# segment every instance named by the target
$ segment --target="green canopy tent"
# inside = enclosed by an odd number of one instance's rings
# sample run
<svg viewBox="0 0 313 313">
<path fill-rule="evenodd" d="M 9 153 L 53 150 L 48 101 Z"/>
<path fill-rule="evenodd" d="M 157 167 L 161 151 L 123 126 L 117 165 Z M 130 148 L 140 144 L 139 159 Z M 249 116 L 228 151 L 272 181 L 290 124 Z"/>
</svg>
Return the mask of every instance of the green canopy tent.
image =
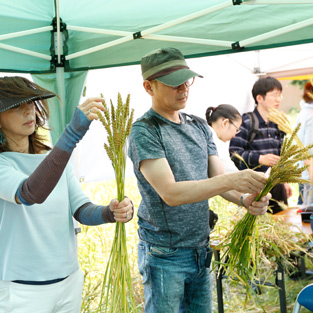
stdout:
<svg viewBox="0 0 313 313">
<path fill-rule="evenodd" d="M 258 50 L 313 42 L 313 0 L 209 0 L 186 1 L 178 0 L 149 2 L 142 0 L 123 1 L 93 0 L 89 1 L 77 0 L 0 0 L 0 71 L 4 72 L 31 73 L 35 82 L 60 95 L 63 105 L 55 101 L 51 107 L 51 116 L 50 125 L 53 130 L 52 135 L 53 143 L 57 140 L 65 125 L 70 119 L 79 100 L 88 69 L 94 69 L 138 64 L 142 56 L 152 50 L 160 47 L 173 46 L 181 50 L 187 58 L 236 53 L 243 51 Z"/>
</svg>

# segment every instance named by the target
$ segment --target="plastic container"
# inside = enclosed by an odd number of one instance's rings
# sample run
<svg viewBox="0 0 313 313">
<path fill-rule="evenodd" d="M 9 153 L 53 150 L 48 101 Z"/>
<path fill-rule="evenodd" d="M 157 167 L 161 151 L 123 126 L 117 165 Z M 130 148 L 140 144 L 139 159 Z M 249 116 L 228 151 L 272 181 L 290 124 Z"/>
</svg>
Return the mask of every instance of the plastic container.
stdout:
<svg viewBox="0 0 313 313">
<path fill-rule="evenodd" d="M 302 222 L 309 223 L 310 223 L 311 219 L 310 221 L 310 218 L 312 214 L 312 212 L 302 212 L 301 215 Z"/>
<path fill-rule="evenodd" d="M 313 206 L 311 205 L 309 206 L 303 207 L 297 210 L 298 211 L 296 212 L 301 214 L 301 218 L 302 222 L 310 223 L 310 216 L 312 215 L 313 211 Z"/>
</svg>

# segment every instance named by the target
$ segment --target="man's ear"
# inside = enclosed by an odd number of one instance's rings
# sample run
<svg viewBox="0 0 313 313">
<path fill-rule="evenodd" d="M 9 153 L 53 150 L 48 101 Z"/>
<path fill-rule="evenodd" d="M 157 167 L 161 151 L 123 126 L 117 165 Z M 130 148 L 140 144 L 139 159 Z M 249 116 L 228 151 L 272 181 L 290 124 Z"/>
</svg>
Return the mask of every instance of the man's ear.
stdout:
<svg viewBox="0 0 313 313">
<path fill-rule="evenodd" d="M 263 101 L 261 100 L 264 100 L 263 96 L 261 95 L 257 95 L 256 98 L 257 104 L 261 102 Z"/>
<path fill-rule="evenodd" d="M 152 82 L 147 80 L 146 79 L 143 83 L 143 86 L 148 94 L 152 96 L 153 94 L 153 89 Z"/>
</svg>

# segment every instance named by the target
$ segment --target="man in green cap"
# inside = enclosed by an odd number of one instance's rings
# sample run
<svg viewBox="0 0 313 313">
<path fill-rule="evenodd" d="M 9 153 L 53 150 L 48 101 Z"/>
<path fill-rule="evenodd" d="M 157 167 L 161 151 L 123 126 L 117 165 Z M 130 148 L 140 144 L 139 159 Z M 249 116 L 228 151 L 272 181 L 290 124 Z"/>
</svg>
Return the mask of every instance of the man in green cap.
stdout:
<svg viewBox="0 0 313 313">
<path fill-rule="evenodd" d="M 219 195 L 239 205 L 244 205 L 251 214 L 260 215 L 266 212 L 270 193 L 259 202 L 254 202 L 256 195 L 264 186 L 267 180 L 265 174 L 247 170 L 229 174 L 224 174 L 223 166 L 217 155 L 216 148 L 205 120 L 179 111 L 186 106 L 190 87 L 196 78 L 202 76 L 190 70 L 181 52 L 174 48 L 162 48 L 151 52 L 142 58 L 141 65 L 144 82 L 143 86 L 152 99 L 152 108 L 134 123 L 130 136 L 129 155 L 134 165 L 134 169 L 142 199 L 138 212 L 139 222 L 139 235 L 138 256 L 139 270 L 143 277 L 146 313 L 177 313 L 188 312 L 207 313 L 211 312 L 210 252 L 208 248 L 210 232 L 208 198 Z"/>
</svg>

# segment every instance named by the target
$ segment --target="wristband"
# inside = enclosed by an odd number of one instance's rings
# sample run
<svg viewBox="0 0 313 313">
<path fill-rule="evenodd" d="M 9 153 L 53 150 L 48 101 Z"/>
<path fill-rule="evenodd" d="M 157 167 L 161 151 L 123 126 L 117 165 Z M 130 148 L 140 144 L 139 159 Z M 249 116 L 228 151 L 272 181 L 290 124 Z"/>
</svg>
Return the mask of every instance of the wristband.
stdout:
<svg viewBox="0 0 313 313">
<path fill-rule="evenodd" d="M 244 198 L 249 194 L 246 193 L 244 194 L 242 194 L 240 198 L 240 202 L 242 206 L 246 208 L 246 207 L 243 200 L 244 200 Z"/>
</svg>

